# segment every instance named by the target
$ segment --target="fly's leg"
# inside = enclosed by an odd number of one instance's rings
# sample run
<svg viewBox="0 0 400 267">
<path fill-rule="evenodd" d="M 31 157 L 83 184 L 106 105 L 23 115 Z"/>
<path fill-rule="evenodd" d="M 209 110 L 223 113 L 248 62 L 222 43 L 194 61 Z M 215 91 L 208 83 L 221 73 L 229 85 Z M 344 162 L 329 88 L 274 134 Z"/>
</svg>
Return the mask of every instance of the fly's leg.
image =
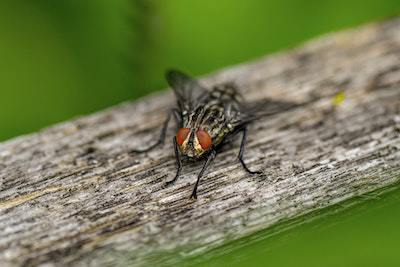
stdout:
<svg viewBox="0 0 400 267">
<path fill-rule="evenodd" d="M 247 135 L 247 127 L 244 127 L 242 131 L 243 132 L 242 139 L 240 147 L 240 152 L 239 150 L 238 158 L 241 163 L 243 167 L 248 173 L 253 174 L 259 174 L 263 172 L 259 171 L 251 171 L 246 165 L 243 159 L 243 156 L 245 148 L 246 141 Z"/>
<path fill-rule="evenodd" d="M 174 115 L 175 119 L 176 119 L 177 123 L 180 123 L 180 119 L 176 109 L 174 109 L 169 112 L 168 116 L 164 122 L 163 125 L 158 141 L 152 145 L 146 148 L 142 149 L 134 149 L 130 151 L 133 153 L 142 153 L 147 152 L 153 149 L 159 145 L 164 143 L 168 126 L 170 120 L 172 115 Z"/>
<path fill-rule="evenodd" d="M 214 150 L 212 150 L 208 156 L 205 163 L 204 164 L 197 178 L 197 180 L 191 195 L 190 198 L 198 199 L 197 198 L 197 190 L 200 179 L 215 157 L 216 155 L 216 151 Z"/>
<path fill-rule="evenodd" d="M 173 140 L 174 148 L 176 160 L 177 167 L 177 171 L 175 177 L 171 180 L 166 182 L 166 184 L 167 186 L 174 183 L 178 178 L 180 175 L 181 170 L 182 166 L 180 155 L 176 139 L 175 135 L 173 138 Z"/>
</svg>

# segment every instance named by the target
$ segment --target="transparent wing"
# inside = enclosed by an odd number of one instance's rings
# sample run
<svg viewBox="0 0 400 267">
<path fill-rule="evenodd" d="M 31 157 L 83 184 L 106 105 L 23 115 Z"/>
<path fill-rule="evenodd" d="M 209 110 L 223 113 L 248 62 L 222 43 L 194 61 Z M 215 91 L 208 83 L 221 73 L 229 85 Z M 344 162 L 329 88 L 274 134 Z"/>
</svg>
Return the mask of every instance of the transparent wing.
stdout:
<svg viewBox="0 0 400 267">
<path fill-rule="evenodd" d="M 200 99 L 200 97 L 206 94 L 207 90 L 199 84 L 196 80 L 181 72 L 176 70 L 170 70 L 166 72 L 166 80 L 173 90 L 176 96 L 178 104 L 181 110 L 186 109 L 190 109 L 194 107 L 194 103 Z"/>
<path fill-rule="evenodd" d="M 281 101 L 269 99 L 265 99 L 259 101 L 248 103 L 244 103 L 242 106 L 243 114 L 241 119 L 243 123 L 248 123 L 257 119 L 270 116 L 279 113 L 287 111 L 300 106 L 303 104 L 285 101 Z"/>
</svg>

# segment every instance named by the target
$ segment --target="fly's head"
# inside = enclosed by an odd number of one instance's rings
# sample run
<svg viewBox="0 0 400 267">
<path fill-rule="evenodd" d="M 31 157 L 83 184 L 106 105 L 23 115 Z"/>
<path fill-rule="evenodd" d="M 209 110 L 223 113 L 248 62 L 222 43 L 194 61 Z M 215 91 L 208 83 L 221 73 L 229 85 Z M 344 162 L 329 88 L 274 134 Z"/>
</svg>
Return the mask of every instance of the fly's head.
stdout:
<svg viewBox="0 0 400 267">
<path fill-rule="evenodd" d="M 177 132 L 176 136 L 176 140 L 180 150 L 182 154 L 190 158 L 195 158 L 193 159 L 199 158 L 205 154 L 212 146 L 212 139 L 210 135 L 207 131 L 202 129 L 188 128 L 180 128 Z"/>
</svg>

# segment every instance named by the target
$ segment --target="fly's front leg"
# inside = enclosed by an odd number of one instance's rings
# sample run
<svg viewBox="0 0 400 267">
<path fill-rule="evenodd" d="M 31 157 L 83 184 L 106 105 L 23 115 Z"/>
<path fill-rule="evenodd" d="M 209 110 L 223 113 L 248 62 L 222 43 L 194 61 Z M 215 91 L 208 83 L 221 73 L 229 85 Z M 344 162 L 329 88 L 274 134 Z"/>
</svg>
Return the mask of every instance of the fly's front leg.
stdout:
<svg viewBox="0 0 400 267">
<path fill-rule="evenodd" d="M 136 153 L 142 153 L 147 152 L 153 149 L 159 145 L 164 143 L 165 138 L 168 127 L 168 125 L 172 115 L 174 115 L 175 119 L 179 125 L 180 121 L 180 118 L 177 110 L 175 109 L 174 109 L 169 112 L 168 116 L 164 122 L 163 125 L 158 141 L 152 145 L 146 148 L 142 149 L 135 149 L 131 150 L 131 152 Z"/>
<path fill-rule="evenodd" d="M 248 173 L 253 174 L 260 174 L 263 172 L 259 171 L 251 171 L 246 165 L 243 159 L 244 149 L 245 151 L 245 146 L 247 135 L 247 127 L 244 127 L 242 131 L 243 132 L 242 139 L 240 147 L 240 152 L 239 150 L 238 158 L 241 163 L 243 167 Z"/>
<path fill-rule="evenodd" d="M 215 157 L 216 155 L 216 151 L 214 150 L 212 150 L 208 156 L 205 163 L 204 164 L 197 178 L 197 180 L 191 195 L 190 198 L 198 199 L 197 198 L 197 190 L 200 179 Z"/>
<path fill-rule="evenodd" d="M 177 167 L 177 171 L 175 177 L 174 176 L 173 180 L 167 181 L 166 184 L 167 186 L 174 183 L 180 175 L 181 170 L 182 166 L 180 155 L 176 139 L 176 138 L 174 135 L 173 140 L 174 148 L 176 160 Z"/>
</svg>

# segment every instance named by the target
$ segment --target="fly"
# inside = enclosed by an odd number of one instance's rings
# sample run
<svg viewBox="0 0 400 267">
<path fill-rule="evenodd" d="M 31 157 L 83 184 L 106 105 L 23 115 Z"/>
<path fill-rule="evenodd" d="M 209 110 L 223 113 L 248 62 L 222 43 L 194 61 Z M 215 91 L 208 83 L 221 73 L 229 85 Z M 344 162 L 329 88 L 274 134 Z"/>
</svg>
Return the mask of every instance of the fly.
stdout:
<svg viewBox="0 0 400 267">
<path fill-rule="evenodd" d="M 180 71 L 172 70 L 166 72 L 166 80 L 173 90 L 175 94 L 177 102 L 176 107 L 171 110 L 164 123 L 158 141 L 145 149 L 135 150 L 132 152 L 146 152 L 163 143 L 165 139 L 168 125 L 171 117 L 175 118 L 177 125 L 176 135 L 173 138 L 173 142 L 177 167 L 177 171 L 175 176 L 172 180 L 167 181 L 167 185 L 173 184 L 178 178 L 181 172 L 183 158 L 196 161 L 201 160 L 205 160 L 202 168 L 198 175 L 190 198 L 197 199 L 197 189 L 201 178 L 216 156 L 218 150 L 225 144 L 231 141 L 233 137 L 241 132 L 242 136 L 238 158 L 245 171 L 251 174 L 260 174 L 260 171 L 253 171 L 249 169 L 244 161 L 243 156 L 245 148 L 247 133 L 247 126 L 255 118 L 254 113 L 251 107 L 245 104 L 242 97 L 233 83 L 226 83 L 215 86 L 209 90 L 205 88 L 196 81 Z"/>
</svg>

